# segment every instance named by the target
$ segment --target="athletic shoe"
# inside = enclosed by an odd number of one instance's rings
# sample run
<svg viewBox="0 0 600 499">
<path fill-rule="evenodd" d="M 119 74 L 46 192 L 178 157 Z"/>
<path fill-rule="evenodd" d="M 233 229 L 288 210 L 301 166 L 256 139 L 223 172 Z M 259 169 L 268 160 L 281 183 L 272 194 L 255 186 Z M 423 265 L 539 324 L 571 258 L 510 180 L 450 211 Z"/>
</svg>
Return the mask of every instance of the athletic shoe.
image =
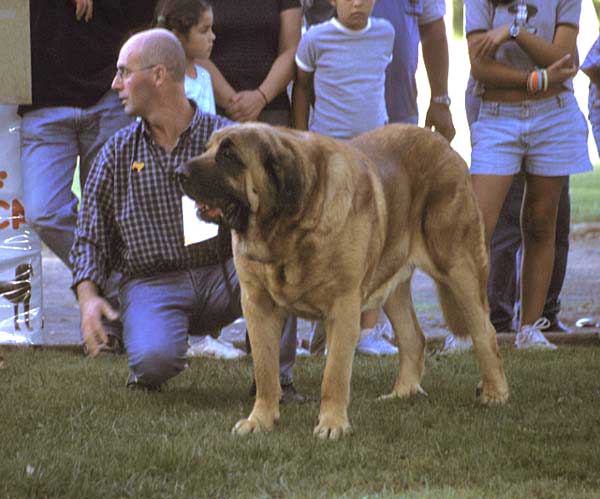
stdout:
<svg viewBox="0 0 600 499">
<path fill-rule="evenodd" d="M 542 349 L 553 350 L 557 349 L 556 345 L 549 342 L 542 333 L 541 330 L 545 329 L 550 325 L 550 321 L 543 317 L 536 321 L 533 325 L 524 325 L 517 334 L 515 340 L 516 349 Z"/>
<path fill-rule="evenodd" d="M 473 345 L 472 340 L 470 336 L 465 338 L 459 338 L 455 336 L 450 332 L 445 339 L 444 345 L 440 353 L 440 354 L 445 355 L 450 354 L 461 353 L 472 349 Z"/>
<path fill-rule="evenodd" d="M 391 355 L 398 354 L 398 350 L 396 346 L 390 343 L 384 336 L 384 324 L 379 323 L 373 328 L 361 331 L 361 338 L 358 343 L 356 349 L 357 353 L 368 355 Z"/>
<path fill-rule="evenodd" d="M 200 356 L 211 357 L 219 359 L 235 359 L 245 357 L 246 353 L 242 350 L 237 348 L 231 343 L 205 335 L 207 336 L 195 337 L 190 337 L 190 345 L 186 355 L 189 357 L 196 357 Z"/>
</svg>

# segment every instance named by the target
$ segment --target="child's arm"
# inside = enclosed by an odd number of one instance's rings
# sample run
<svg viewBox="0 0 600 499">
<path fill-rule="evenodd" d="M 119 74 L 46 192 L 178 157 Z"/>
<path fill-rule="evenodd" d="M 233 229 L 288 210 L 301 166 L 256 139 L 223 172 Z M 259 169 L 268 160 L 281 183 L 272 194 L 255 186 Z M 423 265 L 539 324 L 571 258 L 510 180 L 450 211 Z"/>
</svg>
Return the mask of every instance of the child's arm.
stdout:
<svg viewBox="0 0 600 499">
<path fill-rule="evenodd" d="M 292 97 L 292 127 L 301 130 L 308 130 L 308 126 L 310 106 L 313 89 L 313 80 L 314 72 L 307 72 L 297 67 L 296 78 L 293 86 Z"/>
</svg>

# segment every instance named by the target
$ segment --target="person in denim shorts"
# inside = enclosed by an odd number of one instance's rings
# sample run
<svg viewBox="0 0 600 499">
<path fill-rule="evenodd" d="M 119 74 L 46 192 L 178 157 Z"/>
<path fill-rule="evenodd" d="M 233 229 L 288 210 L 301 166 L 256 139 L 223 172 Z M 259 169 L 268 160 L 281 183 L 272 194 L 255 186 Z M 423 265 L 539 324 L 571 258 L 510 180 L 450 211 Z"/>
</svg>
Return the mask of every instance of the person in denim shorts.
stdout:
<svg viewBox="0 0 600 499">
<path fill-rule="evenodd" d="M 516 348 L 556 348 L 540 332 L 550 323 L 542 314 L 554 264 L 556 220 L 560 195 L 570 174 L 586 172 L 592 169 L 587 150 L 587 124 L 573 94 L 572 78 L 575 73 L 576 47 L 581 0 L 556 0 L 544 1 L 466 0 L 466 28 L 472 74 L 477 82 L 476 94 L 483 99 L 478 118 L 472 126 L 472 153 L 471 170 L 473 187 L 482 211 L 488 248 L 504 201 L 515 175 L 524 170 L 526 187 L 521 215 L 521 227 L 523 238 L 520 323 L 516 338 Z"/>
<path fill-rule="evenodd" d="M 582 71 L 590 78 L 590 83 L 588 100 L 589 118 L 592 127 L 592 131 L 596 145 L 600 155 L 600 36 L 595 42 L 588 53 L 581 67 Z"/>
</svg>

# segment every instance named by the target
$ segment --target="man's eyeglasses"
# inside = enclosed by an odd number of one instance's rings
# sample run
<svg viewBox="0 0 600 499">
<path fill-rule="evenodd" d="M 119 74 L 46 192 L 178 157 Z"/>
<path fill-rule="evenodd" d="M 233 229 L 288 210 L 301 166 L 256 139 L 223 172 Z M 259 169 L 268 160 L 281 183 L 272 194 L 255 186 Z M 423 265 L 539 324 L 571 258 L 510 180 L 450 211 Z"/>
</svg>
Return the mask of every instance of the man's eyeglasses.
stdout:
<svg viewBox="0 0 600 499">
<path fill-rule="evenodd" d="M 130 69 L 124 66 L 120 67 L 117 68 L 115 78 L 118 79 L 123 79 L 128 77 L 133 73 L 145 70 L 151 69 L 157 66 L 157 64 L 152 64 L 154 65 L 151 65 L 135 69 Z"/>
</svg>

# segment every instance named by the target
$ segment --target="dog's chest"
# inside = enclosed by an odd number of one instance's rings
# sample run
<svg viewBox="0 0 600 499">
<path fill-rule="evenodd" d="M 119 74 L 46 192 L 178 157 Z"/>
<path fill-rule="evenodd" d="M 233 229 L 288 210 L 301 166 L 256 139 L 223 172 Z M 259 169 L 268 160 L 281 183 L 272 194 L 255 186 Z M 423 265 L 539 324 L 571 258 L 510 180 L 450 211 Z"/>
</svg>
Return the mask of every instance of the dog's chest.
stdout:
<svg viewBox="0 0 600 499">
<path fill-rule="evenodd" d="M 308 300 L 305 291 L 303 279 L 303 272 L 298 266 L 292 265 L 276 264 L 278 265 L 266 265 L 263 274 L 263 285 L 275 303 L 281 307 L 296 315 L 309 318 L 318 318 L 322 315 L 320 309 Z"/>
</svg>

